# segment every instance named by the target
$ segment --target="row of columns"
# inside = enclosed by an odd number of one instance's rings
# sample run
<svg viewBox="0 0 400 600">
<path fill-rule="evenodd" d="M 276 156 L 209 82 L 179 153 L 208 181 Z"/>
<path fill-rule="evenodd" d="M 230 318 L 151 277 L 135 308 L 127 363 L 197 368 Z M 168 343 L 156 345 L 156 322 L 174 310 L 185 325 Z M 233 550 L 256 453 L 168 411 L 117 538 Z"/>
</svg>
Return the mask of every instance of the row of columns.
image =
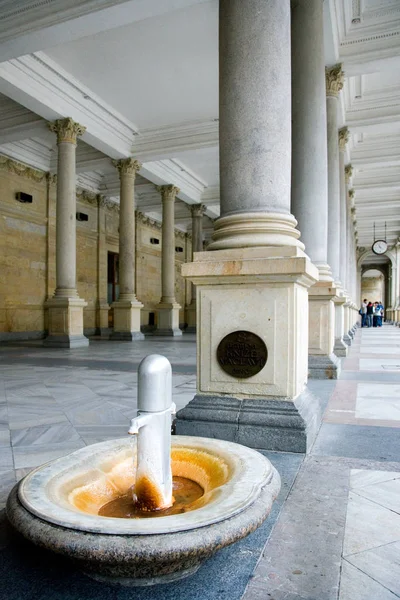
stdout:
<svg viewBox="0 0 400 600">
<path fill-rule="evenodd" d="M 309 365 L 313 366 L 315 376 L 336 377 L 338 368 L 334 349 L 346 351 L 345 337 L 355 321 L 345 286 L 349 275 L 345 261 L 347 246 L 346 198 L 343 194 L 344 163 L 339 154 L 338 95 L 343 85 L 343 73 L 340 65 L 325 71 L 323 35 L 323 1 L 316 0 L 219 0 L 220 194 L 221 216 L 216 222 L 209 252 L 196 254 L 193 262 L 182 266 L 183 274 L 197 285 L 198 317 L 197 359 L 198 369 L 197 395 L 177 416 L 176 433 L 202 435 L 231 440 L 256 448 L 305 453 L 313 443 L 321 421 L 320 402 L 307 387 Z"/>
<path fill-rule="evenodd" d="M 48 346 L 73 348 L 88 345 L 88 341 L 83 332 L 83 309 L 87 304 L 83 299 L 79 298 L 76 287 L 76 150 L 77 138 L 85 133 L 85 127 L 68 118 L 59 120 L 49 124 L 49 129 L 57 134 L 58 154 L 56 222 L 56 289 L 53 297 L 47 301 L 49 334 L 44 343 Z M 142 166 L 133 157 L 112 162 L 119 172 L 120 186 L 119 256 L 119 273 L 120 293 L 118 301 L 113 303 L 114 317 L 114 328 L 110 339 L 123 340 L 142 340 L 140 312 L 144 305 L 135 296 L 135 211 L 134 190 L 136 174 Z M 162 259 L 161 274 L 162 294 L 158 308 L 158 318 L 157 335 L 182 335 L 179 325 L 179 313 L 180 307 L 175 298 L 175 248 L 174 203 L 180 189 L 173 185 L 164 185 L 158 187 L 162 200 Z M 194 205 L 192 209 L 193 241 L 193 252 L 202 249 L 202 219 L 205 209 L 204 205 Z M 192 310 L 195 310 L 195 299 L 193 293 Z"/>
</svg>

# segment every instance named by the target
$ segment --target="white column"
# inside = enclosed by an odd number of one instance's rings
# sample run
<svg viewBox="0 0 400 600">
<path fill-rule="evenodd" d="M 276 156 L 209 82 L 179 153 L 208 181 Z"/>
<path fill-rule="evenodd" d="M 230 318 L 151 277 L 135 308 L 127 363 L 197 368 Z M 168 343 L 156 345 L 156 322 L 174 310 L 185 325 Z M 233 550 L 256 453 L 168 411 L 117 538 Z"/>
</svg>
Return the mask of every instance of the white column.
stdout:
<svg viewBox="0 0 400 600">
<path fill-rule="evenodd" d="M 114 329 L 110 339 L 128 341 L 143 340 L 144 336 L 141 332 L 141 309 L 144 305 L 138 301 L 135 295 L 135 269 L 136 255 L 135 232 L 135 209 L 134 188 L 136 173 L 141 167 L 140 163 L 132 157 L 112 162 L 118 171 L 120 180 L 120 206 L 119 229 L 119 299 L 111 305 L 114 311 Z"/>
<path fill-rule="evenodd" d="M 194 262 L 183 265 L 182 272 L 197 286 L 197 338 L 198 368 L 197 395 L 177 416 L 177 432 L 229 439 L 253 447 L 300 452 L 308 449 L 315 436 L 319 421 L 317 402 L 306 387 L 308 364 L 308 289 L 318 278 L 318 271 L 303 251 L 295 219 L 290 212 L 291 162 L 291 68 L 290 45 L 290 0 L 219 0 L 220 154 L 221 216 L 215 223 L 210 251 L 195 253 Z"/>
<path fill-rule="evenodd" d="M 48 311 L 48 323 L 49 334 L 44 342 L 45 346 L 74 348 L 88 345 L 89 341 L 83 334 L 83 308 L 88 305 L 83 299 L 79 298 L 76 288 L 76 152 L 77 138 L 85 132 L 86 128 L 69 118 L 57 120 L 49 124 L 49 129 L 57 135 L 58 152 L 57 173 L 56 232 L 56 288 L 54 296 L 46 304 Z"/>
<path fill-rule="evenodd" d="M 173 185 L 164 185 L 157 188 L 161 194 L 162 200 L 162 265 L 161 269 L 162 295 L 160 302 L 157 308 L 157 326 L 156 335 L 174 336 L 181 336 L 182 332 L 179 327 L 179 315 L 180 305 L 176 302 L 175 295 L 175 238 L 174 215 L 174 205 L 176 196 L 179 192 L 179 188 Z"/>
<path fill-rule="evenodd" d="M 343 127 L 338 131 L 339 151 L 339 168 L 340 190 L 340 244 L 339 248 L 340 258 L 340 279 L 342 283 L 343 293 L 346 297 L 346 303 L 343 305 L 344 309 L 344 323 L 343 340 L 347 345 L 351 345 L 352 339 L 349 334 L 350 324 L 351 301 L 347 285 L 348 260 L 349 262 L 348 252 L 347 210 L 347 198 L 345 176 L 345 153 L 346 147 L 349 137 L 349 131 L 347 127 Z"/>
<path fill-rule="evenodd" d="M 328 262 L 331 267 L 337 290 L 334 300 L 335 306 L 335 337 L 334 352 L 336 356 L 342 357 L 347 355 L 347 345 L 343 342 L 344 312 L 344 301 L 341 297 L 340 260 L 341 233 L 340 226 L 340 183 L 339 160 L 338 125 L 338 95 L 343 87 L 344 75 L 341 63 L 325 69 L 327 102 L 327 139 L 328 173 Z"/>
<path fill-rule="evenodd" d="M 330 68 L 326 68 L 327 117 L 328 179 L 328 263 L 331 267 L 335 281 L 340 281 L 340 209 L 340 188 L 339 165 L 338 122 L 338 95 L 343 86 L 343 82 L 344 74 L 342 70 L 342 65 L 338 64 Z"/>
<path fill-rule="evenodd" d="M 327 260 L 328 242 L 328 187 L 327 164 L 327 129 L 323 21 L 323 3 L 319 0 L 300 0 L 292 5 L 291 16 L 292 101 L 292 168 L 291 207 L 301 233 L 301 240 L 305 245 L 305 251 L 319 270 L 319 281 L 309 289 L 309 361 L 308 368 L 309 376 L 313 378 L 337 378 L 339 362 L 333 354 L 334 338 L 334 308 L 332 299 L 336 296 L 331 270 Z"/>
<path fill-rule="evenodd" d="M 203 251 L 203 217 L 207 206 L 200 204 L 190 205 L 190 207 L 192 218 L 192 261 L 193 259 L 194 253 Z M 189 333 L 196 333 L 196 289 L 193 283 L 191 285 L 191 302 L 186 309 L 187 320 L 188 326 L 186 332 Z"/>
</svg>

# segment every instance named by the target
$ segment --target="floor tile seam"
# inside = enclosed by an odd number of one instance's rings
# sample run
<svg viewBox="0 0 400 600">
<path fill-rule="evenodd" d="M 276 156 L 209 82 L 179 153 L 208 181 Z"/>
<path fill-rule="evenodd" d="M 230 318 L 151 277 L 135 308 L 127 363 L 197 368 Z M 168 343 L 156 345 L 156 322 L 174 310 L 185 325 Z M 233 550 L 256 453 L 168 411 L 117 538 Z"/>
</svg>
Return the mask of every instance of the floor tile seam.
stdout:
<svg viewBox="0 0 400 600">
<path fill-rule="evenodd" d="M 400 541 L 400 539 L 390 542 L 389 542 L 363 550 L 362 551 L 344 555 L 342 556 L 345 561 L 346 559 L 349 563 L 350 562 L 348 559 L 355 556 L 360 556 L 369 552 L 374 551 L 387 546 L 390 546 L 394 544 L 398 544 Z"/>
<path fill-rule="evenodd" d="M 400 516 L 400 513 L 376 501 L 366 497 L 361 494 L 360 494 L 353 490 L 349 490 L 353 493 L 359 497 L 380 507 L 393 513 L 398 516 Z"/>
<path fill-rule="evenodd" d="M 398 476 L 389 478 L 388 479 L 380 480 L 379 482 L 375 483 L 369 483 L 365 485 L 356 486 L 360 489 L 361 489 L 372 486 L 381 484 L 382 483 L 386 483 L 390 481 L 394 481 L 398 479 L 400 479 L 400 473 L 399 471 Z M 354 489 L 350 487 L 351 491 L 354 491 Z"/>
<path fill-rule="evenodd" d="M 361 568 L 347 560 L 347 559 L 343 558 L 342 560 L 346 562 L 361 573 L 389 592 L 389 593 L 393 594 L 396 598 L 400 598 L 400 596 L 392 590 L 369 574 L 362 570 Z M 340 591 L 340 586 L 339 589 Z"/>
</svg>

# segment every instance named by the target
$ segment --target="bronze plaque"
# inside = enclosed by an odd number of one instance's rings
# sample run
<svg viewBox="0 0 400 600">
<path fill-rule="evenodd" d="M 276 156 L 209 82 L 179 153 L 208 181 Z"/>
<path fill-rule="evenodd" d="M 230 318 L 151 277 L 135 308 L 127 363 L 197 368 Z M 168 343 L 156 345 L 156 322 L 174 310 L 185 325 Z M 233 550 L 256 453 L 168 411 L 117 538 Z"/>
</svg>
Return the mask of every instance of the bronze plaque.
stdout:
<svg viewBox="0 0 400 600">
<path fill-rule="evenodd" d="M 248 331 L 237 331 L 229 334 L 222 339 L 217 348 L 217 359 L 219 364 L 224 371 L 233 377 L 241 379 L 252 377 L 261 371 L 267 362 L 268 353 L 267 348 L 264 342 L 260 337 L 253 333 Z"/>
</svg>

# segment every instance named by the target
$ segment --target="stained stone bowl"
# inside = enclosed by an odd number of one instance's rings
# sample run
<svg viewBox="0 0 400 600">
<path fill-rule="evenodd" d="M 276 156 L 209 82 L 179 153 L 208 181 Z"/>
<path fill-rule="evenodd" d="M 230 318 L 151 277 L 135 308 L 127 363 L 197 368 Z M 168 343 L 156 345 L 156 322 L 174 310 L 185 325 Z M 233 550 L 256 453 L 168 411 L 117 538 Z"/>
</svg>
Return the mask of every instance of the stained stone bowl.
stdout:
<svg viewBox="0 0 400 600">
<path fill-rule="evenodd" d="M 7 504 L 7 516 L 12 525 L 25 537 L 37 545 L 65 556 L 75 561 L 81 570 L 94 579 L 129 586 L 142 586 L 170 582 L 193 574 L 203 562 L 218 550 L 246 536 L 260 526 L 270 513 L 273 502 L 280 490 L 280 476 L 269 461 L 256 451 L 234 443 L 211 439 L 173 435 L 171 453 L 173 475 L 192 479 L 204 488 L 204 495 L 195 502 L 189 512 L 157 518 L 135 519 L 123 519 L 99 516 L 98 511 L 102 505 L 126 493 L 133 484 L 136 447 L 129 438 L 94 444 L 38 468 L 25 477 L 11 492 Z"/>
</svg>

